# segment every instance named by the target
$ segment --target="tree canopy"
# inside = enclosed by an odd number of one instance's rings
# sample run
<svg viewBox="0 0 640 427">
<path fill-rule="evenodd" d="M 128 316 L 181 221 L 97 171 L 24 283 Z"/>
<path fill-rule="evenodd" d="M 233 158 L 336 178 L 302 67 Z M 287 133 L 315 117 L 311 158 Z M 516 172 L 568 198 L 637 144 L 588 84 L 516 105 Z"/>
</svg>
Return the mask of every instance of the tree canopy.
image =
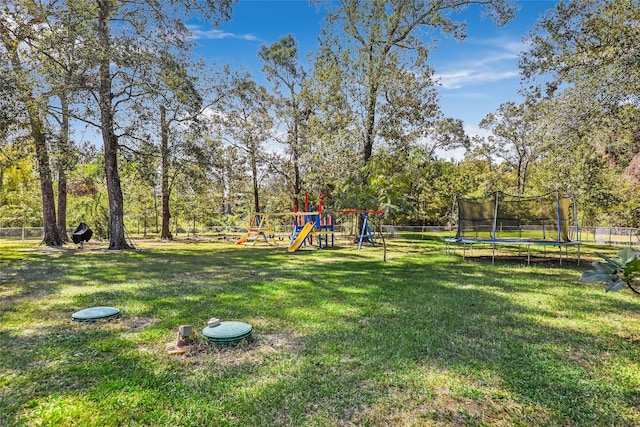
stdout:
<svg viewBox="0 0 640 427">
<path fill-rule="evenodd" d="M 160 2 L 143 0 L 71 2 L 62 1 L 2 1 L 0 25 L 0 226 L 44 225 L 47 245 L 63 244 L 68 222 L 90 222 L 98 235 L 109 239 L 111 249 L 126 249 L 125 227 L 157 232 L 167 239 L 184 226 L 238 224 L 255 211 L 301 208 L 304 192 L 314 205 L 321 197 L 327 208 L 386 208 L 387 221 L 408 224 L 445 224 L 454 196 L 477 196 L 497 190 L 520 194 L 541 194 L 556 189 L 579 196 L 583 223 L 640 226 L 640 4 L 631 0 L 579 0 L 554 3 L 527 36 L 521 58 L 522 94 L 488 112 L 478 125 L 489 134 L 484 137 L 464 133 L 469 123 L 442 113 L 431 53 L 437 44 L 435 34 L 465 40 L 465 23 L 455 19 L 460 11 L 486 14 L 500 27 L 517 13 L 517 3 L 507 0 L 412 0 L 316 2 L 325 19 L 316 50 L 303 59 L 295 34 L 286 34 L 255 49 L 262 75 L 200 60 L 195 53 L 195 40 L 188 24 L 194 18 L 215 26 L 231 18 L 234 1 L 187 0 Z M 437 154 L 440 149 L 465 148 L 465 156 L 446 160 Z M 101 141 L 94 147 L 83 138 L 90 128 L 100 133 Z"/>
</svg>

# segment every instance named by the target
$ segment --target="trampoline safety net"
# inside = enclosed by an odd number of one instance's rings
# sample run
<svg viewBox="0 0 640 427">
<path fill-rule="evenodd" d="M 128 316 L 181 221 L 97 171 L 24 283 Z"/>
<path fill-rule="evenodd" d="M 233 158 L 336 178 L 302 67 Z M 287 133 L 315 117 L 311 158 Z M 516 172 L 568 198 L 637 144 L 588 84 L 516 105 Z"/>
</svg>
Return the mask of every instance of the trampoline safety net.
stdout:
<svg viewBox="0 0 640 427">
<path fill-rule="evenodd" d="M 489 240 L 525 240 L 532 241 L 539 240 L 563 242 L 570 242 L 570 223 L 578 223 L 574 219 L 575 209 L 569 198 L 558 196 L 555 192 L 546 195 L 533 197 L 519 197 L 497 192 L 482 198 L 474 199 L 458 198 L 458 227 L 457 238 L 463 238 Z"/>
</svg>

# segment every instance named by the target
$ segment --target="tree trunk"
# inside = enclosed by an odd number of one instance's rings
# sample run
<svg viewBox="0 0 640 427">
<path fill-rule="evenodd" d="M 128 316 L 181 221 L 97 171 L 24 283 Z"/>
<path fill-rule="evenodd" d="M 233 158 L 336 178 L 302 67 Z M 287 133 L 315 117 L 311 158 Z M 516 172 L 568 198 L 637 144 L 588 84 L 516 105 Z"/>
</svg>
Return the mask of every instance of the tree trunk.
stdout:
<svg viewBox="0 0 640 427">
<path fill-rule="evenodd" d="M 20 75 L 19 90 L 24 100 L 31 129 L 31 135 L 34 141 L 40 182 L 43 212 L 44 243 L 48 246 L 61 246 L 63 242 L 58 232 L 56 221 L 55 202 L 50 163 L 43 120 L 38 105 L 28 84 L 26 77 L 23 73 L 22 65 L 17 52 L 18 44 L 10 42 L 4 26 L 3 25 L 1 36 L 9 55 L 9 59 L 14 70 Z"/>
<path fill-rule="evenodd" d="M 250 156 L 251 156 L 252 178 L 253 185 L 254 207 L 254 212 L 260 212 L 259 196 L 257 164 L 257 160 L 255 154 L 256 148 L 254 143 L 252 143 L 252 148 Z"/>
<path fill-rule="evenodd" d="M 297 157 L 297 153 L 294 157 L 294 162 L 293 166 L 294 170 L 293 195 L 294 211 L 299 211 L 300 207 L 300 202 L 301 184 L 300 175 Z"/>
<path fill-rule="evenodd" d="M 173 239 L 170 229 L 170 196 L 171 190 L 169 184 L 169 159 L 168 136 L 168 125 L 166 121 L 166 110 L 164 106 L 160 106 L 161 143 L 161 184 L 162 190 L 162 226 L 161 239 Z"/>
<path fill-rule="evenodd" d="M 36 151 L 42 196 L 43 212 L 43 221 L 44 235 L 43 242 L 48 246 L 62 246 L 63 242 L 59 234 L 56 222 L 56 217 L 54 193 L 49 162 L 49 156 L 46 144 L 46 138 L 44 132 L 42 131 L 40 119 L 36 119 L 36 124 L 32 118 L 32 134 L 36 147 Z"/>
<path fill-rule="evenodd" d="M 370 158 L 372 157 L 373 145 L 375 137 L 375 121 L 376 109 L 377 85 L 371 85 L 369 93 L 369 98 L 365 128 L 363 150 L 363 154 L 364 166 L 366 166 Z M 356 231 L 356 240 L 359 241 L 364 223 L 364 216 L 360 215 L 358 217 L 358 225 Z M 368 175 L 366 174 L 362 176 L 362 184 L 364 187 L 368 186 Z M 365 238 L 363 242 L 369 242 L 369 238 Z"/>
<path fill-rule="evenodd" d="M 101 127 L 105 158 L 105 171 L 109 204 L 110 218 L 110 227 L 109 234 L 110 240 L 109 249 L 120 250 L 130 248 L 125 238 L 123 197 L 117 164 L 118 142 L 114 130 L 111 87 L 112 83 L 110 71 L 110 40 L 108 24 L 110 15 L 109 4 L 108 0 L 97 0 L 98 10 L 98 32 L 100 43 L 99 80 L 99 97 L 101 120 Z"/>
<path fill-rule="evenodd" d="M 301 183 L 300 173 L 299 166 L 299 155 L 298 151 L 299 147 L 298 123 L 296 118 L 294 125 L 294 129 L 292 137 L 293 167 L 293 197 L 294 211 L 298 211 L 300 207 L 299 205 L 300 201 Z"/>
<path fill-rule="evenodd" d="M 63 242 L 68 242 L 67 229 L 67 181 L 66 172 L 68 167 L 69 151 L 69 106 L 67 98 L 65 94 L 61 94 L 60 98 L 61 102 L 62 118 L 60 133 L 59 149 L 58 178 L 58 218 L 57 225 L 60 236 Z"/>
<path fill-rule="evenodd" d="M 372 155 L 373 145 L 375 137 L 375 126 L 377 89 L 377 85 L 371 85 L 369 93 L 369 100 L 367 108 L 367 114 L 365 126 L 363 156 L 365 166 Z"/>
<path fill-rule="evenodd" d="M 522 165 L 523 161 L 522 157 L 519 157 L 518 161 L 517 170 L 517 188 L 518 196 L 522 196 L 523 192 L 522 179 Z"/>
<path fill-rule="evenodd" d="M 63 242 L 69 242 L 67 231 L 67 224 L 66 220 L 67 212 L 67 183 L 66 172 L 61 164 L 58 171 L 58 217 L 57 226 L 60 237 Z"/>
<path fill-rule="evenodd" d="M 158 206 L 158 201 L 155 192 L 153 194 L 153 200 L 154 206 L 153 210 L 154 214 L 154 223 L 155 229 L 154 233 L 156 234 L 160 233 L 160 227 L 159 229 L 160 223 L 160 218 Z"/>
<path fill-rule="evenodd" d="M 170 217 L 171 219 L 170 211 L 169 194 L 164 194 L 163 192 L 162 199 L 162 228 L 161 239 L 174 239 L 170 230 Z"/>
</svg>

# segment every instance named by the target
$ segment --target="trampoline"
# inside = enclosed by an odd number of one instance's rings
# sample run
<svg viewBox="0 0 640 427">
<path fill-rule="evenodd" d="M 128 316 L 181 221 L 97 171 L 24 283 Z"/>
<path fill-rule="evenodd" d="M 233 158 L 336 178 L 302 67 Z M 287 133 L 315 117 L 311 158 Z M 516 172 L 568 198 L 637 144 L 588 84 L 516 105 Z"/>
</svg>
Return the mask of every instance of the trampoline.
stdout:
<svg viewBox="0 0 640 427">
<path fill-rule="evenodd" d="M 453 246 L 463 245 L 463 259 L 466 259 L 467 247 L 472 251 L 474 245 L 490 245 L 492 249 L 492 263 L 495 263 L 495 247 L 506 246 L 527 247 L 527 266 L 531 261 L 531 247 L 538 247 L 544 248 L 555 247 L 559 249 L 560 265 L 563 261 L 563 251 L 568 258 L 568 247 L 577 248 L 577 261 L 580 265 L 580 249 L 581 243 L 577 238 L 578 234 L 577 209 L 575 202 L 569 197 L 560 197 L 558 191 L 541 196 L 527 197 L 512 196 L 501 192 L 497 192 L 484 197 L 473 199 L 457 198 L 458 218 L 458 229 L 455 238 L 445 238 L 447 254 Z M 572 240 L 572 233 L 577 239 Z"/>
</svg>

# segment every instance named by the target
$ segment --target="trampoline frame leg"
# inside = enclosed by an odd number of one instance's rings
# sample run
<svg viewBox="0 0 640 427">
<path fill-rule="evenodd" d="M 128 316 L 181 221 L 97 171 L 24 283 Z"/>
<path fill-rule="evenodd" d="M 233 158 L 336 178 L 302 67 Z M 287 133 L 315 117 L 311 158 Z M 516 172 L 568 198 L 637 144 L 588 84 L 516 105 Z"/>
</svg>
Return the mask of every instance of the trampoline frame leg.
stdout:
<svg viewBox="0 0 640 427">
<path fill-rule="evenodd" d="M 577 248 L 578 262 L 578 267 L 580 264 L 581 247 L 581 246 L 579 243 Z"/>
<path fill-rule="evenodd" d="M 562 265 L 562 246 L 559 246 L 560 252 L 559 250 L 560 254 L 559 264 Z"/>
</svg>

